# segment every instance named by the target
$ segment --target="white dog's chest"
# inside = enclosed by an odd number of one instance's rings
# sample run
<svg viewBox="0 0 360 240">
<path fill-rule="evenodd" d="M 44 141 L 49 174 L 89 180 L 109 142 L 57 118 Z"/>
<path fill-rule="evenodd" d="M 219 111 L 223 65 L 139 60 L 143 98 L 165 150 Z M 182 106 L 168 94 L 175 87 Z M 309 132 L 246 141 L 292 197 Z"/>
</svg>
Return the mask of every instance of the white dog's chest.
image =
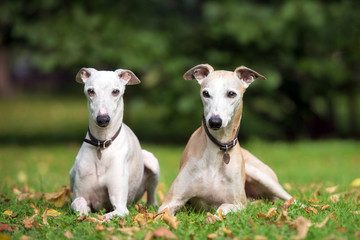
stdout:
<svg viewBox="0 0 360 240">
<path fill-rule="evenodd" d="M 228 203 L 236 201 L 240 197 L 243 190 L 243 185 L 241 175 L 241 168 L 237 164 L 225 165 L 222 161 L 220 165 L 204 167 L 199 161 L 196 165 L 190 166 L 192 165 L 186 166 L 189 169 L 184 169 L 189 175 L 193 179 L 192 183 L 192 191 L 194 194 L 193 198 L 191 198 L 190 203 L 196 206 L 204 208 L 208 208 L 208 206 L 218 206 L 224 203 Z M 201 167 L 201 170 L 198 168 Z"/>
</svg>

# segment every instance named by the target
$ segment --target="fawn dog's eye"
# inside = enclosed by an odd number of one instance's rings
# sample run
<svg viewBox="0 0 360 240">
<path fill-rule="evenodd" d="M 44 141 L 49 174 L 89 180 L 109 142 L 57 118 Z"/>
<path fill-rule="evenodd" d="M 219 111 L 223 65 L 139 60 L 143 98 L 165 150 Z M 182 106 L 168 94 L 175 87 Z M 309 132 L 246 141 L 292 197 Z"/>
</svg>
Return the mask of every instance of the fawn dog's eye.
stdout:
<svg viewBox="0 0 360 240">
<path fill-rule="evenodd" d="M 205 98 L 209 98 L 210 96 L 209 92 L 206 90 L 205 89 L 202 93 L 202 94 Z"/>
<path fill-rule="evenodd" d="M 237 94 L 233 91 L 229 91 L 227 94 L 227 95 L 229 98 L 233 98 L 237 96 Z"/>
<path fill-rule="evenodd" d="M 114 96 L 118 96 L 120 92 L 118 89 L 114 89 L 112 92 L 113 97 Z"/>
<path fill-rule="evenodd" d="M 95 94 L 95 92 L 93 88 L 89 88 L 87 91 L 88 95 L 90 96 L 94 96 Z"/>
</svg>

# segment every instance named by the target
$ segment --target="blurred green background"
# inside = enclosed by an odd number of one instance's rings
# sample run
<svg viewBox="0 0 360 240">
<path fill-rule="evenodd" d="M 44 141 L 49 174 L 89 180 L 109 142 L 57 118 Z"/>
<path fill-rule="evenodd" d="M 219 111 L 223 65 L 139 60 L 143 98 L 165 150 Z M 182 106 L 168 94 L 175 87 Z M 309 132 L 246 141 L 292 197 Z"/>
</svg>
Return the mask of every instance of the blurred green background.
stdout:
<svg viewBox="0 0 360 240">
<path fill-rule="evenodd" d="M 294 140 L 336 138 L 360 139 L 360 12 L 359 1 L 279 1 L 249 1 L 227 0 L 218 1 L 174 0 L 161 1 L 157 0 L 106 1 L 94 0 L 65 1 L 57 0 L 6 1 L 0 2 L 0 141 L 27 143 L 57 141 L 68 142 L 81 140 L 87 129 L 87 111 L 81 85 L 74 81 L 76 73 L 83 66 L 109 70 L 120 68 L 130 69 L 142 80 L 142 84 L 128 87 L 125 94 L 125 121 L 134 131 L 141 141 L 184 144 L 191 134 L 201 123 L 202 106 L 199 96 L 199 88 L 196 82 L 186 82 L 182 80 L 183 73 L 196 64 L 209 63 L 216 69 L 234 70 L 237 66 L 244 65 L 253 69 L 267 77 L 267 81 L 257 80 L 248 88 L 244 101 L 244 111 L 240 136 L 243 141 L 251 139 L 274 140 Z"/>
</svg>

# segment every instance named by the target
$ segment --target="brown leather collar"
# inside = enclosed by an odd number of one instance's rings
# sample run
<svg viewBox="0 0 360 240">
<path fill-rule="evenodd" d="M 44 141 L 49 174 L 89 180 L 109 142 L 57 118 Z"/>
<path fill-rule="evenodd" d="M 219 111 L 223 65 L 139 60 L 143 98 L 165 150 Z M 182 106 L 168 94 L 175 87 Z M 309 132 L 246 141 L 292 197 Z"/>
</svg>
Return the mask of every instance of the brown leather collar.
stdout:
<svg viewBox="0 0 360 240">
<path fill-rule="evenodd" d="M 227 151 L 235 146 L 238 140 L 238 138 L 237 138 L 240 128 L 240 126 L 238 127 L 235 138 L 231 141 L 227 143 L 223 143 L 218 140 L 210 133 L 208 128 L 207 127 L 205 117 L 203 113 L 203 123 L 205 131 L 207 135 L 212 142 L 220 147 L 220 150 L 227 152 Z"/>
<path fill-rule="evenodd" d="M 109 147 L 119 134 L 121 130 L 122 126 L 122 124 L 121 124 L 118 130 L 111 139 L 108 139 L 103 141 L 96 138 L 91 134 L 90 129 L 88 129 L 88 133 L 89 133 L 90 140 L 85 138 L 83 141 L 96 147 L 99 149 L 107 149 L 105 148 Z"/>
</svg>

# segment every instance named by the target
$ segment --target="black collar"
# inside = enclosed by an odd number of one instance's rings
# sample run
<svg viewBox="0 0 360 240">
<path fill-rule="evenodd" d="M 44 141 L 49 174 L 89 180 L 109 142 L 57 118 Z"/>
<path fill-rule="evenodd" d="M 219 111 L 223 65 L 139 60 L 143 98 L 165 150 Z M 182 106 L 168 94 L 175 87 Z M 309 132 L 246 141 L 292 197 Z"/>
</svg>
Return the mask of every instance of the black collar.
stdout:
<svg viewBox="0 0 360 240">
<path fill-rule="evenodd" d="M 238 140 L 238 138 L 237 138 L 240 128 L 240 124 L 239 126 L 236 133 L 235 139 L 227 143 L 223 143 L 219 141 L 210 133 L 208 128 L 207 127 L 205 117 L 203 113 L 203 123 L 205 131 L 207 135 L 212 142 L 220 147 L 220 150 L 227 152 L 227 151 L 235 146 Z"/>
<path fill-rule="evenodd" d="M 96 147 L 99 149 L 107 149 L 105 148 L 109 147 L 119 134 L 121 130 L 122 126 L 122 124 L 121 124 L 118 130 L 115 134 L 111 139 L 108 139 L 103 141 L 99 140 L 92 135 L 90 131 L 90 127 L 88 130 L 89 135 L 90 139 L 90 140 L 85 138 L 83 141 Z"/>
</svg>

